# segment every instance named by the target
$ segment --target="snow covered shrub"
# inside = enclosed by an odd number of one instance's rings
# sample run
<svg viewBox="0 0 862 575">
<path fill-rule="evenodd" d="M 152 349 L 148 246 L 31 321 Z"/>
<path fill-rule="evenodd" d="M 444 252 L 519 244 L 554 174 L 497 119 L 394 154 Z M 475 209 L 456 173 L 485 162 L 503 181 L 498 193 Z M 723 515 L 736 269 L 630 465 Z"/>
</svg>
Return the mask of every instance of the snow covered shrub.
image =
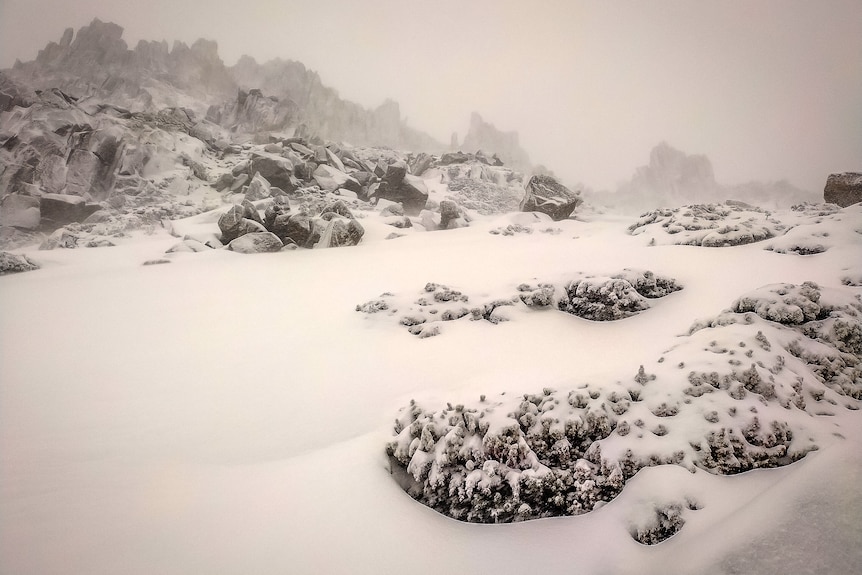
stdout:
<svg viewBox="0 0 862 575">
<path fill-rule="evenodd" d="M 610 277 L 588 277 L 584 279 L 571 281 L 565 288 L 565 295 L 558 303 L 559 309 L 586 319 L 601 321 L 610 321 L 627 317 L 649 308 L 648 299 L 660 298 L 682 289 L 675 279 L 657 276 L 651 271 L 632 270 L 628 268 Z"/>
<path fill-rule="evenodd" d="M 659 209 L 643 214 L 637 222 L 627 229 L 633 235 L 647 234 L 650 239 L 650 245 L 661 244 L 692 245 L 708 247 L 721 247 L 748 244 L 764 240 L 780 234 L 781 222 L 771 217 L 771 213 L 756 207 L 734 204 L 723 205 L 715 204 L 696 204 L 673 209 Z"/>
<path fill-rule="evenodd" d="M 531 308 L 545 308 L 554 305 L 555 301 L 554 297 L 555 289 L 554 285 L 542 283 L 537 287 L 527 284 L 521 284 L 516 288 L 520 292 L 518 297 L 524 304 Z"/>
<path fill-rule="evenodd" d="M 672 503 L 654 507 L 654 515 L 651 521 L 639 526 L 632 526 L 631 530 L 631 534 L 634 539 L 640 543 L 646 545 L 654 545 L 668 539 L 681 530 L 686 521 L 683 518 L 683 505 L 678 503 Z"/>
<path fill-rule="evenodd" d="M 636 290 L 629 281 L 623 279 L 605 278 L 587 278 L 587 279 L 572 281 L 564 287 L 564 294 L 558 304 L 559 309 L 585 319 L 597 321 L 611 321 L 626 318 L 649 308 L 644 298 Z"/>
<path fill-rule="evenodd" d="M 581 514 L 594 509 L 598 503 L 611 500 L 623 489 L 624 477 L 620 467 L 602 458 L 596 441 L 608 436 L 616 423 L 605 413 L 573 392 L 565 395 L 546 388 L 542 394 L 524 395 L 521 400 L 482 401 L 475 407 L 451 406 L 438 410 L 427 410 L 412 401 L 395 422 L 395 437 L 387 446 L 393 471 L 410 495 L 423 503 L 453 518 L 471 522 L 510 522 L 542 517 Z"/>
</svg>

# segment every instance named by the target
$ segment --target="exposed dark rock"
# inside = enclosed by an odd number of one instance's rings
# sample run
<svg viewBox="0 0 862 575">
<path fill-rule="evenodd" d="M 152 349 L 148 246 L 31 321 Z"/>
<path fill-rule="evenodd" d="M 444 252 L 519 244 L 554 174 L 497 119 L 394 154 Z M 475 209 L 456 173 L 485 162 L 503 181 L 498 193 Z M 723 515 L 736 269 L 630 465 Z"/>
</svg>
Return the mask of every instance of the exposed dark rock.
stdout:
<svg viewBox="0 0 862 575">
<path fill-rule="evenodd" d="M 218 225 L 222 235 L 221 242 L 227 243 L 239 236 L 239 227 L 240 223 L 244 217 L 245 208 L 240 205 L 235 205 L 221 215 L 218 221 Z"/>
<path fill-rule="evenodd" d="M 448 200 L 443 200 L 440 204 L 440 229 L 452 229 L 466 226 L 466 222 L 463 217 L 463 213 L 459 206 L 454 201 Z"/>
<path fill-rule="evenodd" d="M 369 197 L 373 196 L 400 203 L 403 207 L 406 214 L 417 216 L 424 208 L 428 198 L 428 191 L 422 179 L 406 173 L 400 181 L 396 177 L 401 171 L 397 169 L 387 173 L 389 177 L 385 177 L 373 192 L 369 192 Z"/>
<path fill-rule="evenodd" d="M 556 221 L 568 218 L 582 201 L 579 192 L 573 192 L 569 190 L 550 176 L 542 175 L 537 175 L 532 177 L 526 186 L 525 193 L 520 205 L 520 210 L 524 212 L 538 211 L 546 214 Z"/>
<path fill-rule="evenodd" d="M 42 229 L 52 229 L 70 223 L 83 221 L 90 215 L 102 208 L 97 204 L 88 204 L 83 197 L 63 194 L 43 194 L 40 199 L 41 225 Z"/>
<path fill-rule="evenodd" d="M 251 173 L 259 173 L 271 186 L 275 186 L 283 190 L 288 193 L 291 193 L 299 187 L 299 182 L 293 177 L 294 167 L 293 163 L 287 158 L 273 154 L 260 152 L 256 152 L 252 155 L 250 169 Z"/>
<path fill-rule="evenodd" d="M 346 220 L 338 218 L 332 218 L 328 223 L 319 240 L 314 247 L 319 248 L 354 246 L 358 244 L 364 234 L 364 228 L 355 220 Z"/>
<path fill-rule="evenodd" d="M 838 174 L 829 174 L 826 185 L 824 189 L 824 202 L 836 204 L 842 207 L 846 207 L 862 201 L 862 173 L 858 172 L 847 172 Z"/>
</svg>

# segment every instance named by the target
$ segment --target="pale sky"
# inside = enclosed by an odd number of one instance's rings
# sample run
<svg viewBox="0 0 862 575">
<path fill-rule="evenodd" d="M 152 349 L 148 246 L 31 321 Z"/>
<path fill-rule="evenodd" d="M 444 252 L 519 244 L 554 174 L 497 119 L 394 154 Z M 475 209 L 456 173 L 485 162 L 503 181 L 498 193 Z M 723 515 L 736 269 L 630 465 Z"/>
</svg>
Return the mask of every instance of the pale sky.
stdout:
<svg viewBox="0 0 862 575">
<path fill-rule="evenodd" d="M 398 101 L 410 124 L 447 143 L 453 130 L 463 137 L 473 110 L 501 129 L 517 131 L 533 162 L 546 164 L 568 183 L 580 181 L 594 188 L 613 188 L 647 160 L 651 147 L 663 140 L 689 153 L 706 154 L 712 160 L 718 181 L 728 184 L 785 178 L 805 189 L 821 191 L 829 172 L 862 170 L 862 8 L 861 0 L 634 0 L 560 1 L 418 0 L 144 0 L 137 2 L 98 0 L 0 0 L 0 67 L 10 67 L 16 59 L 31 60 L 47 42 L 59 40 L 65 27 L 80 28 L 95 17 L 120 24 L 130 48 L 140 39 L 192 42 L 199 37 L 216 40 L 227 66 L 246 53 L 262 62 L 275 57 L 302 61 L 345 98 L 373 108 L 389 97 Z"/>
</svg>

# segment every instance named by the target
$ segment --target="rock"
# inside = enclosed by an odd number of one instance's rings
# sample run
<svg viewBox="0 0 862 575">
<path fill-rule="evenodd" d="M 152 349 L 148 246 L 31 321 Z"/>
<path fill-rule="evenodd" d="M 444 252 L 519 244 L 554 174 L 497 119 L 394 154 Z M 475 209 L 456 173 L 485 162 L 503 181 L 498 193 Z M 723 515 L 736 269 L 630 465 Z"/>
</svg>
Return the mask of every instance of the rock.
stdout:
<svg viewBox="0 0 862 575">
<path fill-rule="evenodd" d="M 248 233 L 231 241 L 227 246 L 229 250 L 244 254 L 259 253 L 276 252 L 281 250 L 284 244 L 275 234 L 265 231 L 260 232 Z"/>
<path fill-rule="evenodd" d="M 412 223 L 409 217 L 405 216 L 389 216 L 382 220 L 383 223 L 401 229 L 409 228 L 412 227 Z"/>
<path fill-rule="evenodd" d="M 211 184 L 213 188 L 220 192 L 230 188 L 235 181 L 235 177 L 230 173 L 225 173 L 218 177 L 215 183 Z"/>
<path fill-rule="evenodd" d="M 536 175 L 531 178 L 526 187 L 524 197 L 520 204 L 520 211 L 525 212 L 539 211 L 548 215 L 555 221 L 559 221 L 568 218 L 582 201 L 579 192 L 572 192 L 549 175 Z"/>
<path fill-rule="evenodd" d="M 288 216 L 287 221 L 283 223 L 284 227 L 283 237 L 290 240 L 299 246 L 305 246 L 312 235 L 312 228 L 311 219 L 307 216 L 298 214 Z M 279 226 L 283 224 L 279 222 Z"/>
<path fill-rule="evenodd" d="M 252 202 L 245 198 L 240 205 L 243 207 L 243 217 L 254 221 L 263 225 L 264 222 L 259 213 L 257 209 Z"/>
<path fill-rule="evenodd" d="M 221 215 L 218 221 L 218 226 L 222 234 L 221 241 L 226 243 L 238 237 L 239 225 L 244 217 L 244 207 L 240 205 L 235 205 Z"/>
<path fill-rule="evenodd" d="M 252 155 L 250 169 L 251 173 L 258 172 L 269 184 L 280 188 L 290 194 L 299 187 L 299 184 L 293 176 L 294 169 L 294 165 L 288 158 L 278 155 L 260 152 L 257 152 Z"/>
<path fill-rule="evenodd" d="M 361 186 L 358 181 L 345 173 L 333 167 L 321 163 L 314 172 L 313 177 L 322 190 L 329 191 L 334 191 L 342 187 L 357 192 L 361 191 Z"/>
<path fill-rule="evenodd" d="M 240 173 L 241 174 L 247 173 L 251 163 L 249 159 L 238 163 L 232 168 L 231 173 L 234 177 L 239 177 Z"/>
<path fill-rule="evenodd" d="M 88 204 L 83 197 L 64 194 L 43 194 L 40 199 L 41 223 L 42 228 L 52 229 L 69 223 L 80 222 L 101 208 L 98 204 Z"/>
<path fill-rule="evenodd" d="M 72 249 L 78 247 L 79 235 L 65 228 L 59 228 L 52 233 L 39 247 L 40 250 L 52 250 L 57 248 Z"/>
<path fill-rule="evenodd" d="M 168 249 L 165 253 L 175 253 L 186 252 L 193 253 L 208 251 L 212 249 L 199 241 L 192 239 L 186 239 L 181 242 L 174 245 Z"/>
<path fill-rule="evenodd" d="M 11 273 L 17 273 L 39 269 L 39 265 L 23 255 L 17 255 L 4 251 L 0 251 L 0 275 Z"/>
<path fill-rule="evenodd" d="M 39 227 L 41 217 L 40 204 L 39 198 L 17 194 L 9 194 L 3 198 L 0 204 L 0 225 L 5 226 L 10 226 L 23 229 L 34 230 Z"/>
<path fill-rule="evenodd" d="M 244 173 L 240 173 L 233 182 L 230 186 L 229 190 L 232 192 L 239 190 L 245 183 L 249 178 L 248 174 Z"/>
<path fill-rule="evenodd" d="M 263 223 L 266 228 L 270 231 L 272 231 L 281 237 L 273 228 L 276 221 L 279 216 L 290 215 L 290 205 L 283 203 L 272 203 L 266 207 L 264 214 Z"/>
<path fill-rule="evenodd" d="M 417 155 L 410 163 L 410 172 L 416 176 L 420 176 L 433 164 L 433 158 L 428 154 L 423 152 Z"/>
<path fill-rule="evenodd" d="M 440 229 L 452 229 L 466 226 L 466 221 L 464 221 L 463 214 L 459 206 L 454 201 L 448 200 L 444 200 L 440 202 Z"/>
<path fill-rule="evenodd" d="M 358 244 L 364 234 L 364 228 L 355 220 L 344 221 L 346 220 L 334 217 L 327 225 L 319 240 L 314 247 L 319 248 L 354 246 Z"/>
<path fill-rule="evenodd" d="M 328 148 L 324 148 L 326 157 L 329 164 L 333 167 L 343 172 L 346 172 L 345 166 L 341 160 L 333 151 Z"/>
<path fill-rule="evenodd" d="M 355 217 L 348 207 L 345 202 L 341 200 L 336 201 L 328 204 L 321 210 L 321 214 L 325 214 L 330 212 L 351 220 L 356 218 Z"/>
<path fill-rule="evenodd" d="M 403 178 L 398 182 L 398 176 L 401 170 L 397 169 L 389 172 L 373 192 L 369 192 L 369 196 L 380 198 L 399 203 L 403 206 L 404 212 L 409 215 L 418 215 L 424 208 L 428 198 L 428 191 L 424 181 L 420 178 L 406 173 L 406 166 L 405 164 Z"/>
<path fill-rule="evenodd" d="M 293 142 L 289 144 L 293 150 L 302 155 L 308 157 L 313 157 L 314 153 L 311 149 L 304 145 L 298 142 Z"/>
<path fill-rule="evenodd" d="M 847 172 L 838 174 L 829 174 L 826 185 L 824 189 L 824 202 L 836 204 L 842 207 L 846 207 L 862 201 L 862 173 L 858 172 Z"/>
<path fill-rule="evenodd" d="M 245 201 L 255 201 L 264 199 L 270 197 L 271 193 L 271 188 L 270 183 L 258 172 L 256 172 L 250 183 L 245 193 Z"/>
</svg>

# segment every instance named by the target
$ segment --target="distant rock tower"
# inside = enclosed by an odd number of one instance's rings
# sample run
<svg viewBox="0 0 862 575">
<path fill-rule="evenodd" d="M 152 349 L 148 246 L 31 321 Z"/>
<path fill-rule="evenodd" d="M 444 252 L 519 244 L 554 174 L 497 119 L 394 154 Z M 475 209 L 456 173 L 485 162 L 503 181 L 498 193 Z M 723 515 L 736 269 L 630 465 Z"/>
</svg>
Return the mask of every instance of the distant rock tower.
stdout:
<svg viewBox="0 0 862 575">
<path fill-rule="evenodd" d="M 451 136 L 450 143 L 450 150 L 453 151 L 457 151 L 458 149 L 458 136 L 457 132 L 453 132 Z"/>
</svg>

